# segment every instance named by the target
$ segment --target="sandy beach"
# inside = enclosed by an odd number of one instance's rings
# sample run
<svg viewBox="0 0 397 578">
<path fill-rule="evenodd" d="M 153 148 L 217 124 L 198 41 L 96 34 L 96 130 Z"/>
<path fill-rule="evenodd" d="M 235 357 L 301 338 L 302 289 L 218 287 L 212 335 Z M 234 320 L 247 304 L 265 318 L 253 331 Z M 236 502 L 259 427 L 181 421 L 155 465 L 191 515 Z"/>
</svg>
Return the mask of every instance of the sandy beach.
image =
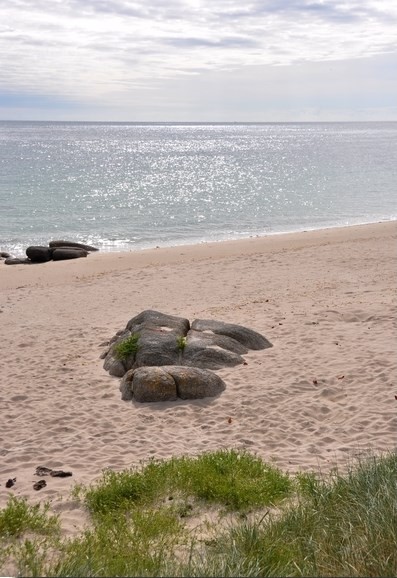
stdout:
<svg viewBox="0 0 397 578">
<path fill-rule="evenodd" d="M 10 494 L 27 497 L 32 501 L 52 500 L 54 510 L 61 512 L 66 532 L 72 533 L 85 522 L 81 507 L 68 496 L 75 483 L 87 484 L 97 479 L 104 468 L 123 469 L 152 457 L 161 458 L 223 448 L 245 448 L 291 472 L 343 465 L 359 451 L 382 452 L 396 447 L 397 343 L 395 310 L 396 290 L 397 222 L 376 224 L 218 243 L 121 253 L 91 254 L 85 259 L 41 264 L 8 266 L 0 262 L 1 416 L 0 447 L 0 503 L 2 507 Z M 246 354 L 247 364 L 217 371 L 228 387 L 219 397 L 193 401 L 142 404 L 120 400 L 119 380 L 104 372 L 101 344 L 125 327 L 128 320 L 147 308 L 190 319 L 212 319 L 244 325 L 264 335 L 274 347 Z M 74 472 L 72 478 L 48 478 L 47 487 L 37 492 L 32 489 L 37 465 Z M 7 479 L 17 477 L 14 487 L 5 489 Z"/>
</svg>

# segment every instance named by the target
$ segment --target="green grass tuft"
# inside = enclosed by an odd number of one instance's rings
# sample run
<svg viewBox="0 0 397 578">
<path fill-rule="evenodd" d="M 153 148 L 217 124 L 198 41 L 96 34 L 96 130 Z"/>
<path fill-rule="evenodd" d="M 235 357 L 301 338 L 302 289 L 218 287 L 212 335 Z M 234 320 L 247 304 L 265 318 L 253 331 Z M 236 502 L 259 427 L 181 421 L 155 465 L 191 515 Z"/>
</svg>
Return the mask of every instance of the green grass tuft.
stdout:
<svg viewBox="0 0 397 578">
<path fill-rule="evenodd" d="M 151 461 L 143 469 L 118 472 L 105 472 L 101 480 L 86 492 L 86 502 L 92 514 L 100 514 L 117 510 L 125 510 L 135 504 L 146 504 L 165 497 L 168 494 L 176 493 L 187 498 L 191 497 L 211 503 L 216 503 L 229 509 L 242 510 L 272 504 L 287 496 L 291 492 L 293 484 L 288 476 L 276 468 L 267 465 L 258 458 L 246 452 L 240 452 L 233 450 L 221 450 L 213 453 L 205 453 L 197 457 L 189 457 L 173 458 L 167 461 Z"/>
<path fill-rule="evenodd" d="M 29 505 L 26 499 L 10 496 L 6 506 L 3 510 L 0 510 L 0 539 L 17 538 L 27 531 L 43 534 L 49 534 L 59 531 L 59 521 L 57 516 L 49 514 L 49 503 L 43 504 Z"/>
<path fill-rule="evenodd" d="M 139 348 L 139 334 L 133 334 L 114 345 L 114 352 L 117 358 L 122 360 L 126 359 L 132 355 L 135 355 Z"/>
<path fill-rule="evenodd" d="M 176 337 L 178 338 L 176 339 L 178 348 L 181 352 L 183 352 L 186 346 L 187 342 L 187 340 L 185 336 Z"/>
</svg>

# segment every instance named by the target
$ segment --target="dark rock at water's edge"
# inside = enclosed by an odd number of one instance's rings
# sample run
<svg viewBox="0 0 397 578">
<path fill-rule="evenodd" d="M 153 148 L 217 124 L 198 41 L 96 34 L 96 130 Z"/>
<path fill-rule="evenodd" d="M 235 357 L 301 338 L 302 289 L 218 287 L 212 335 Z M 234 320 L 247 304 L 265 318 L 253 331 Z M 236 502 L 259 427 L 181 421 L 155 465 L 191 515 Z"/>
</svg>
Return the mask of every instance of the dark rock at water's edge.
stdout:
<svg viewBox="0 0 397 578">
<path fill-rule="evenodd" d="M 14 257 L 10 257 L 5 259 L 4 263 L 7 265 L 29 264 L 33 264 L 33 260 L 32 262 L 29 258 L 20 258 Z"/>
<path fill-rule="evenodd" d="M 76 242 L 60 240 L 56 240 L 54 241 L 50 241 L 49 246 L 49 247 L 53 247 L 56 248 L 61 247 L 78 248 L 83 249 L 89 252 L 94 251 L 98 251 L 99 249 L 95 247 L 88 245 Z"/>
<path fill-rule="evenodd" d="M 67 247 L 58 247 L 60 248 L 51 249 L 52 254 L 52 258 L 54 261 L 87 257 L 89 251 L 82 249 Z"/>
<path fill-rule="evenodd" d="M 44 263 L 52 260 L 56 261 L 73 259 L 77 258 L 86 257 L 92 251 L 98 251 L 99 249 L 85 244 L 68 241 L 51 241 L 48 246 L 29 246 L 26 250 L 27 258 L 19 257 L 13 257 L 5 252 L 0 252 L 0 260 L 5 259 L 4 263 L 8 265 L 21 264 Z"/>
<path fill-rule="evenodd" d="M 208 371 L 245 363 L 243 356 L 250 349 L 258 350 L 272 347 L 271 343 L 259 333 L 242 326 L 210 320 L 195 320 L 191 325 L 188 319 L 166 314 L 151 310 L 145 310 L 128 321 L 125 329 L 120 331 L 110 340 L 107 348 L 100 357 L 104 360 L 104 369 L 114 376 L 123 378 L 122 383 L 137 380 L 134 387 L 136 401 L 163 395 L 167 399 L 174 399 L 176 395 L 185 399 L 185 395 L 195 397 L 191 389 L 179 385 L 178 394 L 175 389 L 168 368 L 166 374 L 158 371 L 145 372 L 135 375 L 136 369 L 146 367 L 188 367 Z M 207 389 L 201 386 L 199 397 L 211 396 L 211 388 Z M 190 373 L 186 372 L 188 383 L 195 383 Z M 145 384 L 146 393 L 142 393 L 143 383 Z M 149 393 L 153 389 L 158 393 Z"/>
<path fill-rule="evenodd" d="M 49 247 L 39 246 L 29 246 L 26 250 L 26 255 L 32 262 L 36 263 L 40 263 L 50 261 L 52 257 L 51 251 Z"/>
</svg>

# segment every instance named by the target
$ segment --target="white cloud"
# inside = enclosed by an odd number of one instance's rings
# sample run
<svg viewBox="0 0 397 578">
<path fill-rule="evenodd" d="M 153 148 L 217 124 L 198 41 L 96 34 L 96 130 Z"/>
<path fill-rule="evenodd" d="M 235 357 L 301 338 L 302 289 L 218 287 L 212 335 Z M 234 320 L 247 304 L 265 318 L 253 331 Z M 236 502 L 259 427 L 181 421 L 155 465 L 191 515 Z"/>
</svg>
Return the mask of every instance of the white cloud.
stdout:
<svg viewBox="0 0 397 578">
<path fill-rule="evenodd" d="M 9 0 L 0 6 L 0 87 L 7 94 L 45 95 L 108 109 L 117 101 L 120 109 L 127 111 L 131 103 L 147 97 L 167 112 L 179 96 L 172 91 L 183 82 L 189 83 L 198 75 L 211 78 L 233 71 L 236 78 L 244 79 L 244 70 L 258 67 L 287 66 L 292 74 L 298 64 L 337 61 L 348 61 L 397 52 L 396 32 L 397 4 L 392 0 L 352 0 L 348 2 L 335 0 L 247 0 L 243 6 L 236 0 L 154 0 L 149 3 L 145 0 Z"/>
</svg>

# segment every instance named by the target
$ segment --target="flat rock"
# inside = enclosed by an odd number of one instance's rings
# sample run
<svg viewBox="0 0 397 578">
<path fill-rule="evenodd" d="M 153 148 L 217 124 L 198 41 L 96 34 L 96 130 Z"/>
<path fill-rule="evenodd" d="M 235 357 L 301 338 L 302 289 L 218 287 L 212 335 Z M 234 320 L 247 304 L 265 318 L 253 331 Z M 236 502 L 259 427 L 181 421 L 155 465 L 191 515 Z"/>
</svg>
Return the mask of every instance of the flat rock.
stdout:
<svg viewBox="0 0 397 578">
<path fill-rule="evenodd" d="M 193 321 L 191 328 L 197 331 L 210 331 L 216 334 L 227 336 L 242 344 L 249 349 L 256 350 L 267 349 L 273 345 L 262 335 L 248 328 L 235 324 L 226 323 L 214 320 L 198 320 Z"/>
<path fill-rule="evenodd" d="M 218 348 L 207 347 L 205 348 L 187 345 L 182 356 L 181 365 L 185 365 L 205 369 L 217 370 L 226 367 L 232 367 L 244 363 L 244 358 L 238 354 Z"/>
<path fill-rule="evenodd" d="M 187 335 L 187 347 L 191 346 L 204 348 L 209 347 L 218 347 L 240 355 L 248 353 L 249 349 L 234 339 L 224 335 L 209 333 L 192 329 L 190 329 Z"/>
<path fill-rule="evenodd" d="M 30 264 L 34 263 L 28 258 L 26 258 L 10 257 L 5 259 L 4 263 L 7 265 Z"/>
<path fill-rule="evenodd" d="M 146 310 L 129 320 L 126 327 L 131 333 L 139 332 L 143 329 L 163 330 L 163 332 L 172 333 L 178 336 L 185 336 L 190 327 L 190 323 L 188 319 L 176 316 L 166 314 L 153 310 Z"/>
<path fill-rule="evenodd" d="M 87 250 L 71 247 L 70 248 L 66 247 L 61 247 L 59 248 L 51 249 L 52 257 L 54 261 L 74 259 L 78 258 L 87 257 L 88 253 Z"/>
<path fill-rule="evenodd" d="M 76 242 L 61 240 L 56 240 L 54 241 L 50 241 L 49 246 L 53 248 L 60 247 L 78 248 L 83 249 L 89 252 L 94 251 L 98 251 L 99 249 L 95 247 L 85 244 Z"/>
</svg>

